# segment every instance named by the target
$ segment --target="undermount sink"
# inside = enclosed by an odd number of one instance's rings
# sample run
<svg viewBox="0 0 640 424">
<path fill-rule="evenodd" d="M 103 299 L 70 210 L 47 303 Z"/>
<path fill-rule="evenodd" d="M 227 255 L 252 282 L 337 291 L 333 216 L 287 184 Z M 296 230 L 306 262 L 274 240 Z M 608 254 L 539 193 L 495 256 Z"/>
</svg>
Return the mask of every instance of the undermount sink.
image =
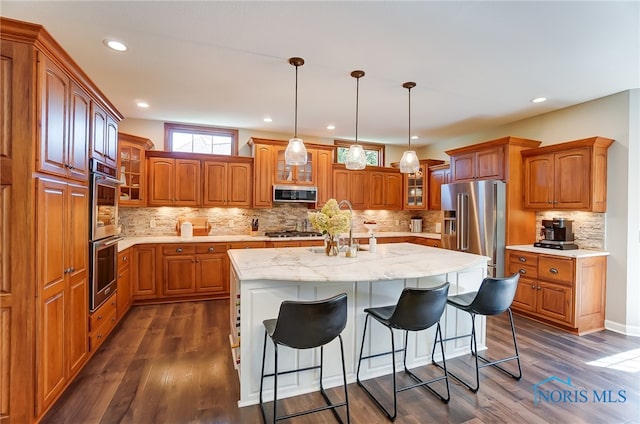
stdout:
<svg viewBox="0 0 640 424">
<path fill-rule="evenodd" d="M 325 248 L 323 247 L 310 247 L 309 250 L 312 253 L 320 253 L 324 254 L 325 252 Z M 359 245 L 358 247 L 358 251 L 369 251 L 369 246 L 367 245 Z M 340 253 L 343 253 L 343 251 L 340 251 Z"/>
</svg>

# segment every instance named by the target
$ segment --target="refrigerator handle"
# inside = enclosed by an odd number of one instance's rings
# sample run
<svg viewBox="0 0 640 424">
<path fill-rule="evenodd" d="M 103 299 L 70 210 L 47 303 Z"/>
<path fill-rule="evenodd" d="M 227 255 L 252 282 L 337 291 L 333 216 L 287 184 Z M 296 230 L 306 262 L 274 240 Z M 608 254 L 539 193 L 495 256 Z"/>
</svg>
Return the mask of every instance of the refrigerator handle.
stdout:
<svg viewBox="0 0 640 424">
<path fill-rule="evenodd" d="M 458 193 L 457 198 L 457 216 L 456 214 L 457 224 L 456 222 L 457 229 L 456 242 L 458 250 L 464 251 L 468 250 L 468 227 L 467 229 L 468 221 L 468 199 L 466 193 Z"/>
</svg>

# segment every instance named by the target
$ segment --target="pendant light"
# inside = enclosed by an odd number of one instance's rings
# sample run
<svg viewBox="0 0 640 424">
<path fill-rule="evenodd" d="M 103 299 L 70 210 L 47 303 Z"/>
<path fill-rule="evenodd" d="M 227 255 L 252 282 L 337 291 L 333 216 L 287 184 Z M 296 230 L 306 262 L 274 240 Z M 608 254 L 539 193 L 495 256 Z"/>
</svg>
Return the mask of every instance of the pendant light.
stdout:
<svg viewBox="0 0 640 424">
<path fill-rule="evenodd" d="M 346 155 L 345 164 L 346 169 L 353 170 L 363 170 L 366 166 L 366 156 L 364 150 L 361 145 L 358 144 L 358 111 L 359 89 L 359 79 L 365 75 L 364 71 L 360 70 L 354 70 L 351 74 L 352 77 L 356 78 L 356 107 L 355 130 L 355 143 L 351 145 Z"/>
<path fill-rule="evenodd" d="M 297 114 L 298 92 L 298 67 L 304 65 L 304 59 L 297 57 L 293 57 L 289 59 L 289 63 L 296 68 L 295 102 L 295 118 L 294 137 L 290 139 L 287 147 L 285 151 L 285 161 L 287 165 L 298 166 L 307 164 L 307 152 L 303 140 L 297 136 Z"/>
<path fill-rule="evenodd" d="M 409 116 L 408 123 L 409 121 L 408 130 L 408 143 L 409 147 L 408 150 L 403 153 L 400 163 L 400 173 L 417 173 L 419 170 L 419 160 L 417 156 L 415 151 L 411 150 L 411 89 L 416 86 L 416 82 L 405 82 L 402 86 L 408 90 L 409 96 Z"/>
</svg>

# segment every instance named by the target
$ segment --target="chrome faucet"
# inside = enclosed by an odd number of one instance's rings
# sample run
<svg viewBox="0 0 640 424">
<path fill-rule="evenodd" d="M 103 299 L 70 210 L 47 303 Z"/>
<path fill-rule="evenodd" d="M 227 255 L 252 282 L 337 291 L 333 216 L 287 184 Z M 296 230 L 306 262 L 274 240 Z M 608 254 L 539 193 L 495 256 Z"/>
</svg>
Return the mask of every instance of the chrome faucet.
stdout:
<svg viewBox="0 0 640 424">
<path fill-rule="evenodd" d="M 353 243 L 353 210 L 352 205 L 349 200 L 344 199 L 346 200 L 341 200 L 338 204 L 338 208 L 339 210 L 342 205 L 346 205 L 349 209 L 350 213 L 350 224 L 349 237 L 348 246 L 351 247 Z"/>
</svg>

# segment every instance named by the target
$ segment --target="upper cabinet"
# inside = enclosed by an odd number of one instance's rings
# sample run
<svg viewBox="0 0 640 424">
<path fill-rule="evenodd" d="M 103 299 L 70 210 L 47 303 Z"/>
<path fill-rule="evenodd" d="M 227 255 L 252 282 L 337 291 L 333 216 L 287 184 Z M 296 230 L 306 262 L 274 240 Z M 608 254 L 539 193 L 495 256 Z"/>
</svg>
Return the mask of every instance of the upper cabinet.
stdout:
<svg viewBox="0 0 640 424">
<path fill-rule="evenodd" d="M 333 164 L 333 185 L 332 196 L 337 200 L 347 200 L 351 203 L 354 210 L 372 209 L 401 210 L 403 201 L 403 182 L 402 175 L 397 168 L 377 167 L 369 166 L 363 170 L 347 170 L 343 164 Z"/>
<path fill-rule="evenodd" d="M 428 183 L 429 187 L 428 200 L 428 210 L 441 210 L 441 186 L 450 182 L 450 165 L 448 164 L 435 165 L 428 168 Z"/>
<path fill-rule="evenodd" d="M 117 167 L 117 157 L 118 127 L 117 122 L 110 113 L 107 112 L 103 107 L 92 101 L 91 106 L 92 127 L 91 134 L 91 157 L 99 161 L 114 167 Z"/>
<path fill-rule="evenodd" d="M 148 174 L 149 190 L 147 204 L 149 206 L 199 206 L 201 203 L 201 193 L 202 189 L 201 180 L 201 164 L 199 160 L 151 156 L 148 160 Z"/>
<path fill-rule="evenodd" d="M 203 161 L 203 171 L 204 187 L 203 206 L 210 206 L 251 207 L 252 199 L 252 183 L 251 158 L 234 158 L 233 162 L 226 161 L 208 160 Z"/>
<path fill-rule="evenodd" d="M 541 210 L 559 209 L 566 210 L 582 210 L 596 212 L 606 212 L 607 156 L 607 150 L 614 140 L 601 137 L 594 137 L 585 139 L 553 145 L 522 152 L 524 164 L 524 179 L 523 183 L 524 199 L 524 207 L 528 209 Z"/>
<path fill-rule="evenodd" d="M 333 160 L 333 146 L 329 146 L 306 143 L 308 163 L 300 166 L 287 165 L 284 156 L 287 145 L 286 141 L 253 138 L 248 142 L 252 147 L 254 162 L 254 173 L 253 180 L 254 184 L 253 205 L 257 208 L 268 208 L 272 206 L 272 188 L 274 184 L 289 185 L 299 185 L 316 186 L 318 190 L 318 201 L 315 206 L 322 206 L 331 196 L 332 177 L 331 168 Z"/>
<path fill-rule="evenodd" d="M 347 170 L 344 165 L 334 163 L 332 175 L 333 182 L 332 191 L 332 196 L 337 200 L 348 200 L 352 205 L 353 209 L 358 210 L 368 209 L 369 200 L 368 189 L 369 178 L 367 170 Z"/>
<path fill-rule="evenodd" d="M 123 133 L 118 133 L 118 164 L 120 179 L 122 183 L 119 187 L 120 191 L 119 200 L 119 206 L 129 206 L 138 207 L 145 206 L 146 184 L 145 152 L 153 147 L 153 142 L 149 139 L 145 138 Z"/>
<path fill-rule="evenodd" d="M 420 161 L 419 171 L 416 173 L 404 174 L 404 182 L 403 201 L 404 209 L 411 210 L 420 210 L 431 209 L 429 202 L 429 198 L 432 188 L 430 185 L 430 174 L 429 167 L 435 165 L 439 165 L 445 162 L 442 160 L 428 159 L 424 159 Z M 436 188 L 439 190 L 439 186 Z"/>
</svg>

